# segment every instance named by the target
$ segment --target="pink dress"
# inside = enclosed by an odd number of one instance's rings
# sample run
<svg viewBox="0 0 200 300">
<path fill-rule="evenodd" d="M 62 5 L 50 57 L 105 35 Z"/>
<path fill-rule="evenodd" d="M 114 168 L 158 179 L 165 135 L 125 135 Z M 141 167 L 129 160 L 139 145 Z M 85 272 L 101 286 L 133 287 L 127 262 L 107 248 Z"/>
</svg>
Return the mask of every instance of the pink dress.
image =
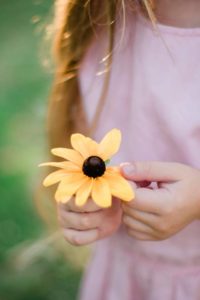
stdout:
<svg viewBox="0 0 200 300">
<path fill-rule="evenodd" d="M 180 162 L 200 169 L 200 28 L 188 29 L 159 25 L 156 32 L 152 27 L 150 22 L 140 16 L 135 17 L 127 13 L 126 28 L 124 38 L 120 43 L 122 26 L 118 26 L 116 34 L 114 57 L 110 85 L 105 105 L 100 120 L 100 124 L 96 133 L 96 138 L 100 139 L 109 130 L 117 126 L 122 132 L 123 141 L 120 152 L 112 160 L 113 164 L 125 161 L 150 160 Z M 195 221 L 179 233 L 164 241 L 141 241 L 128 237 L 123 227 L 114 235 L 96 243 L 91 261 L 84 277 L 80 294 L 80 300 L 200 300 L 200 221 Z M 100 35 L 90 48 L 82 64 L 80 72 L 80 84 L 88 119 L 92 119 L 102 86 L 104 76 L 96 76 L 97 71 L 104 70 L 99 62 L 104 55 L 105 43 L 105 37 Z"/>
</svg>

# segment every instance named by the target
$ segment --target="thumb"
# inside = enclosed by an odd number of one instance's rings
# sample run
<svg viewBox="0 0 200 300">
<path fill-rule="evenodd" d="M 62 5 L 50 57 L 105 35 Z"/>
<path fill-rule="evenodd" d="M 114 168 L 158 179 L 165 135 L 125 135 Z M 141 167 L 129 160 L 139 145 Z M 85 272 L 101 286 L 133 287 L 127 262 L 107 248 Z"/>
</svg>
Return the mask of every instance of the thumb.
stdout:
<svg viewBox="0 0 200 300">
<path fill-rule="evenodd" d="M 123 176 L 127 179 L 131 181 L 146 181 L 153 182 L 151 181 L 160 182 L 158 181 L 163 182 L 176 181 L 181 179 L 186 169 L 188 167 L 178 163 L 173 163 L 154 161 L 141 161 L 143 162 L 123 163 L 120 165 L 120 169 Z"/>
</svg>

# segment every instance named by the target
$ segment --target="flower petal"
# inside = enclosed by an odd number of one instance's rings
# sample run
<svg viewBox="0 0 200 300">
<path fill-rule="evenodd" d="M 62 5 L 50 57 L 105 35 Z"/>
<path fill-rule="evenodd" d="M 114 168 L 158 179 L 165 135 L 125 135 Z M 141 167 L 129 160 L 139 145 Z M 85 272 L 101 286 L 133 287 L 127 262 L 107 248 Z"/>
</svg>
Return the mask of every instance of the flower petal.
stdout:
<svg viewBox="0 0 200 300">
<path fill-rule="evenodd" d="M 68 199 L 69 195 L 70 197 L 73 196 L 80 187 L 83 183 L 84 184 L 88 177 L 84 175 L 81 173 L 73 173 L 68 175 L 60 182 L 55 195 L 56 201 L 61 202 L 66 201 L 63 199 Z"/>
<path fill-rule="evenodd" d="M 98 146 L 97 142 L 88 137 L 86 137 L 86 141 L 89 154 L 89 156 L 97 156 L 98 154 Z"/>
<path fill-rule="evenodd" d="M 116 166 L 107 166 L 106 171 L 107 172 L 111 174 L 114 174 L 112 173 L 117 174 L 121 174 L 120 171 L 120 167 Z"/>
<path fill-rule="evenodd" d="M 85 204 L 91 192 L 93 184 L 94 179 L 88 177 L 88 179 L 78 190 L 76 194 L 75 202 L 77 206 L 81 206 Z"/>
<path fill-rule="evenodd" d="M 54 184 L 58 182 L 59 181 L 60 181 L 66 176 L 69 174 L 68 171 L 64 170 L 60 170 L 56 171 L 50 174 L 44 179 L 43 184 L 46 187 Z"/>
<path fill-rule="evenodd" d="M 106 180 L 102 177 L 99 177 L 95 179 L 93 183 L 92 194 L 92 198 L 93 200 L 98 206 L 103 207 L 107 207 L 111 206 L 112 201 L 111 192 L 108 184 Z"/>
<path fill-rule="evenodd" d="M 39 167 L 44 166 L 48 166 L 55 167 L 67 170 L 67 171 L 72 172 L 81 171 L 80 167 L 79 167 L 75 165 L 71 162 L 65 161 L 61 161 L 63 162 L 51 162 L 41 163 L 39 166 Z"/>
<path fill-rule="evenodd" d="M 99 156 L 105 161 L 111 158 L 119 149 L 121 141 L 121 133 L 118 129 L 114 129 L 112 130 L 106 134 L 106 135 L 102 140 L 99 145 L 99 150 L 98 148 Z"/>
<path fill-rule="evenodd" d="M 109 185 L 111 192 L 112 195 L 122 200 L 126 201 L 130 201 L 134 199 L 134 192 L 131 186 L 128 181 L 124 179 L 121 175 L 116 173 L 117 172 L 106 172 L 103 176 L 104 179 L 106 179 Z"/>
<path fill-rule="evenodd" d="M 58 191 L 56 191 L 55 196 L 56 201 L 59 202 L 63 203 L 67 203 L 72 197 L 71 195 L 64 195 L 66 196 L 60 195 Z"/>
<path fill-rule="evenodd" d="M 55 155 L 63 158 L 74 163 L 75 164 L 81 167 L 82 167 L 83 161 L 83 157 L 76 151 L 72 149 L 62 148 L 55 148 L 50 151 Z"/>
<path fill-rule="evenodd" d="M 72 147 L 82 155 L 84 159 L 88 158 L 90 155 L 89 156 L 89 151 L 87 145 L 87 139 L 84 135 L 80 134 L 76 133 L 78 134 L 72 134 L 71 139 L 71 143 Z"/>
</svg>

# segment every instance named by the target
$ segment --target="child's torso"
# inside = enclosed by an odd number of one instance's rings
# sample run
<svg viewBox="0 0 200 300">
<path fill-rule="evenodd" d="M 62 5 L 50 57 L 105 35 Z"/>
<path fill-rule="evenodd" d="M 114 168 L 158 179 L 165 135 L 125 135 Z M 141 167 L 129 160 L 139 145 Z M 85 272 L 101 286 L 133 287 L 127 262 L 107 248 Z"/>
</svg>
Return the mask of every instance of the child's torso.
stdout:
<svg viewBox="0 0 200 300">
<path fill-rule="evenodd" d="M 181 162 L 200 169 L 200 42 L 200 29 L 178 29 L 160 25 L 157 32 L 152 29 L 151 24 L 142 17 L 127 16 L 126 32 L 121 46 L 116 46 L 120 41 L 122 28 L 118 25 L 115 43 L 116 45 L 111 74 L 111 79 L 106 101 L 96 133 L 96 138 L 100 138 L 110 129 L 116 127 L 122 131 L 123 140 L 120 152 L 113 159 L 113 164 L 125 161 L 152 160 Z M 140 242 L 128 237 L 122 230 L 112 237 L 119 248 L 141 252 L 148 256 L 153 255 L 162 259 L 172 259 L 180 262 L 200 262 L 200 221 L 195 221 L 178 234 L 167 240 L 159 242 Z M 100 61 L 104 55 L 104 43 L 102 39 L 92 45 L 83 62 L 80 72 L 80 85 L 88 118 L 91 122 L 100 95 L 104 77 L 95 75 L 100 69 Z"/>
</svg>

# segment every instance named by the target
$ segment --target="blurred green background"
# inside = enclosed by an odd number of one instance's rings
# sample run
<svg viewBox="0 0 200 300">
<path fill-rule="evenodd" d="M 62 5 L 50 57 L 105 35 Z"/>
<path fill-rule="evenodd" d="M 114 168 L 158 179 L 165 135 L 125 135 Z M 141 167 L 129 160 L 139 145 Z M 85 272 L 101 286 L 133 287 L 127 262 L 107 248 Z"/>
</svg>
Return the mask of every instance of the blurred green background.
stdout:
<svg viewBox="0 0 200 300">
<path fill-rule="evenodd" d="M 80 248 L 74 248 L 63 241 L 64 247 L 58 250 L 52 245 L 61 243 L 56 235 L 46 239 L 47 227 L 38 215 L 33 199 L 34 190 L 38 181 L 39 172 L 37 166 L 41 162 L 45 160 L 45 114 L 51 81 L 51 75 L 42 65 L 41 49 L 44 56 L 43 40 L 45 27 L 51 15 L 53 0 L 18 0 L 16 1 L 5 1 L 1 2 L 0 19 L 0 30 L 1 34 L 0 53 L 0 162 L 0 273 L 0 300 L 69 300 L 76 299 L 83 266 L 87 257 L 87 251 Z"/>
</svg>

